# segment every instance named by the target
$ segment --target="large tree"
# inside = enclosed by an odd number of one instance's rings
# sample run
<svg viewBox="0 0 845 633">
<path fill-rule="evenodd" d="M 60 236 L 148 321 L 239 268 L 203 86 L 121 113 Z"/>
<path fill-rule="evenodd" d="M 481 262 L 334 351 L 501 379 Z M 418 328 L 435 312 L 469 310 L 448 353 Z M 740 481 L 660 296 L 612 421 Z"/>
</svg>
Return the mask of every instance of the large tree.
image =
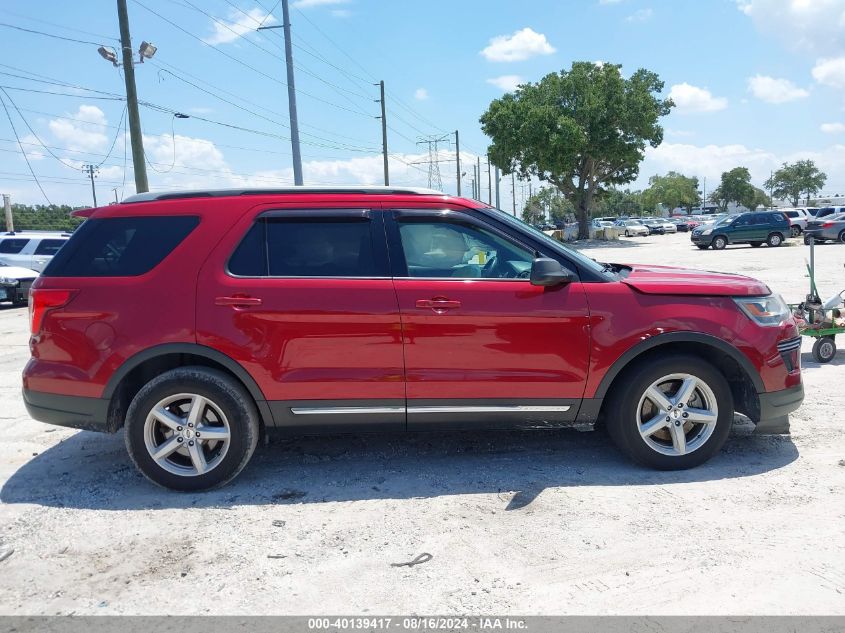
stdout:
<svg viewBox="0 0 845 633">
<path fill-rule="evenodd" d="M 506 174 L 514 172 L 527 179 L 533 176 L 553 184 L 575 204 L 579 223 L 579 239 L 589 236 L 589 212 L 594 199 L 608 186 L 624 184 L 635 179 L 647 145 L 655 147 L 663 140 L 663 128 L 657 123 L 674 105 L 671 100 L 659 98 L 664 85 L 655 73 L 641 69 L 626 79 L 621 74 L 619 65 L 575 61 L 570 70 L 549 74 L 536 83 L 523 84 L 515 91 L 493 101 L 480 119 L 482 129 L 492 140 L 489 150 L 490 161 Z"/>
<path fill-rule="evenodd" d="M 711 193 L 711 200 L 716 202 L 722 212 L 726 211 L 728 204 L 732 202 L 741 205 L 753 204 L 755 197 L 755 188 L 750 182 L 751 178 L 749 170 L 745 167 L 737 167 L 729 171 L 722 173 L 719 186 Z"/>
<path fill-rule="evenodd" d="M 643 193 L 643 200 L 646 207 L 652 210 L 659 204 L 663 205 L 671 211 L 679 207 L 685 208 L 688 214 L 694 205 L 700 201 L 699 182 L 696 177 L 688 177 L 675 171 L 671 171 L 664 176 L 656 175 L 649 178 L 649 186 Z"/>
<path fill-rule="evenodd" d="M 788 200 L 796 207 L 799 203 L 800 199 L 804 193 L 809 204 L 809 197 L 822 190 L 827 178 L 826 174 L 820 171 L 812 160 L 800 160 L 792 164 L 784 163 L 782 168 L 778 169 L 764 184 L 765 188 L 771 191 L 773 197 Z"/>
</svg>

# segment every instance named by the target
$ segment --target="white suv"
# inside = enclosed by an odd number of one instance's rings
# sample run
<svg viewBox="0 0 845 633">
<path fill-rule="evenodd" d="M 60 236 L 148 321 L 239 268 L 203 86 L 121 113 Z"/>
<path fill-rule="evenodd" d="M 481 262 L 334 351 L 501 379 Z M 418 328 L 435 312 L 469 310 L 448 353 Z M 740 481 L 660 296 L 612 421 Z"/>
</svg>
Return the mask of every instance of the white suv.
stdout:
<svg viewBox="0 0 845 633">
<path fill-rule="evenodd" d="M 813 217 L 803 208 L 787 208 L 783 209 L 778 209 L 786 215 L 789 220 L 792 236 L 795 237 L 801 233 L 806 229 L 807 223 Z"/>
<path fill-rule="evenodd" d="M 70 237 L 69 233 L 39 231 L 18 231 L 0 234 L 0 265 L 15 266 L 42 272 L 46 265 Z"/>
</svg>

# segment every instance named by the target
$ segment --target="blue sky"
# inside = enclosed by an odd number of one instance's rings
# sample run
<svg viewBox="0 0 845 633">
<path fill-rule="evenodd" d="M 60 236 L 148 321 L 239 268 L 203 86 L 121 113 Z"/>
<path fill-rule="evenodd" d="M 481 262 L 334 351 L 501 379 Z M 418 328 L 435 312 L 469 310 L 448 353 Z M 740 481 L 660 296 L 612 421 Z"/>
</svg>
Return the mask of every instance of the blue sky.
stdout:
<svg viewBox="0 0 845 633">
<path fill-rule="evenodd" d="M 582 60 L 622 64 L 625 75 L 642 66 L 658 73 L 679 106 L 663 121 L 667 136 L 662 146 L 649 152 L 634 187 L 644 186 L 649 176 L 671 169 L 706 178 L 711 189 L 723 170 L 747 165 L 759 186 L 781 162 L 811 157 L 829 174 L 827 193 L 845 193 L 845 0 L 585 0 L 518 2 L 359 0 L 294 0 L 291 14 L 306 184 L 381 183 L 377 80 L 386 80 L 392 185 L 427 185 L 426 151 L 416 143 L 420 136 L 460 131 L 467 193 L 474 160 L 488 145 L 477 121 L 489 103 L 518 81 L 533 81 Z M 281 7 L 273 0 L 128 0 L 134 48 L 146 39 L 159 47 L 154 59 L 136 67 L 139 96 L 151 105 L 141 108 L 150 183 L 154 189 L 218 186 L 278 186 L 292 183 L 286 92 L 281 29 L 256 33 L 255 26 L 281 24 Z M 97 189 L 100 202 L 134 192 L 130 156 L 125 159 L 124 102 L 112 97 L 124 94 L 121 72 L 99 57 L 96 44 L 117 46 L 116 4 L 109 0 L 77 2 L 4 0 L 0 12 L 2 98 L 47 197 L 52 201 L 89 205 L 92 193 L 80 166 L 98 163 Z M 5 113 L 0 109 L 0 188 L 18 202 L 38 203 L 45 199 L 30 174 Z M 443 190 L 455 192 L 454 147 L 446 144 L 440 156 Z M 501 186 L 502 208 L 511 208 L 511 182 L 506 178 Z M 86 42 L 64 40 L 12 28 L 8 25 Z M 518 201 L 528 187 L 517 185 Z"/>
</svg>

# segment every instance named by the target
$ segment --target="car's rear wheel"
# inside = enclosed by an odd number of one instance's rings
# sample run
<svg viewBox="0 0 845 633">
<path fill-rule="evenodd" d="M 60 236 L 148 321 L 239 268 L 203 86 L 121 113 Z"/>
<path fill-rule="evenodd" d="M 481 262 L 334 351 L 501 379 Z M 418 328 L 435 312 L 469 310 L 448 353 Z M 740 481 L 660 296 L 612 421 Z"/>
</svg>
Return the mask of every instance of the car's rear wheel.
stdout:
<svg viewBox="0 0 845 633">
<path fill-rule="evenodd" d="M 843 243 L 845 243 L 845 230 L 844 230 L 842 231 L 841 231 L 838 237 L 838 240 Z"/>
<path fill-rule="evenodd" d="M 771 247 L 778 247 L 782 245 L 784 237 L 779 233 L 772 233 L 767 237 L 766 243 Z"/>
<path fill-rule="evenodd" d="M 802 232 L 800 227 L 796 225 L 792 225 L 790 229 L 791 235 L 792 237 L 796 237 L 802 233 L 800 232 Z"/>
<path fill-rule="evenodd" d="M 626 228 L 625 232 L 625 236 L 627 237 L 631 237 L 630 233 Z"/>
<path fill-rule="evenodd" d="M 733 416 L 733 399 L 727 380 L 714 366 L 696 357 L 679 354 L 667 354 L 663 356 L 653 356 L 632 368 L 608 401 L 607 426 L 609 434 L 621 451 L 639 464 L 662 470 L 673 470 L 691 468 L 704 462 L 719 450 L 729 435 Z"/>
<path fill-rule="evenodd" d="M 176 490 L 195 491 L 222 485 L 234 478 L 246 465 L 255 450 L 259 434 L 258 412 L 249 394 L 240 383 L 218 370 L 198 366 L 179 368 L 165 372 L 145 385 L 132 400 L 127 413 L 125 439 L 128 452 L 138 469 L 154 483 Z"/>
<path fill-rule="evenodd" d="M 754 248 L 756 248 L 762 246 L 763 242 L 759 241 L 754 241 L 756 242 L 750 242 L 750 246 Z"/>
<path fill-rule="evenodd" d="M 723 236 L 715 236 L 712 241 L 711 244 L 714 250 L 722 250 L 726 247 L 727 243 L 727 238 Z"/>
</svg>

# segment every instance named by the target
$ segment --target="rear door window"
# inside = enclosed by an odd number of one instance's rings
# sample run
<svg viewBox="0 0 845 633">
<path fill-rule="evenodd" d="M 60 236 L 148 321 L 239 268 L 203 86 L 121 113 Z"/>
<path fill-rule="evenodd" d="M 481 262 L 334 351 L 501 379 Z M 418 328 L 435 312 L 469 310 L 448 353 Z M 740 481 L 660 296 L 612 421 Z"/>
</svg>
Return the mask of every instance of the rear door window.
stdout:
<svg viewBox="0 0 845 633">
<path fill-rule="evenodd" d="M 388 277 L 386 265 L 378 255 L 373 236 L 373 222 L 364 212 L 333 215 L 316 212 L 304 212 L 288 215 L 283 212 L 276 216 L 270 215 L 259 217 L 246 234 L 230 258 L 228 268 L 230 275 L 249 277 L 287 277 L 300 278 L 323 277 L 335 278 L 350 277 Z"/>
<path fill-rule="evenodd" d="M 35 255 L 54 256 L 65 243 L 68 240 L 56 239 L 42 239 L 39 243 L 34 252 Z"/>
<path fill-rule="evenodd" d="M 137 216 L 139 217 L 95 218 L 86 220 L 52 259 L 42 274 L 49 277 L 75 277 L 138 276 L 151 270 L 176 248 L 199 223 L 199 218 L 195 216 Z"/>
<path fill-rule="evenodd" d="M 7 238 L 0 241 L 0 254 L 17 254 L 21 252 L 28 243 L 30 239 L 16 238 Z"/>
</svg>

